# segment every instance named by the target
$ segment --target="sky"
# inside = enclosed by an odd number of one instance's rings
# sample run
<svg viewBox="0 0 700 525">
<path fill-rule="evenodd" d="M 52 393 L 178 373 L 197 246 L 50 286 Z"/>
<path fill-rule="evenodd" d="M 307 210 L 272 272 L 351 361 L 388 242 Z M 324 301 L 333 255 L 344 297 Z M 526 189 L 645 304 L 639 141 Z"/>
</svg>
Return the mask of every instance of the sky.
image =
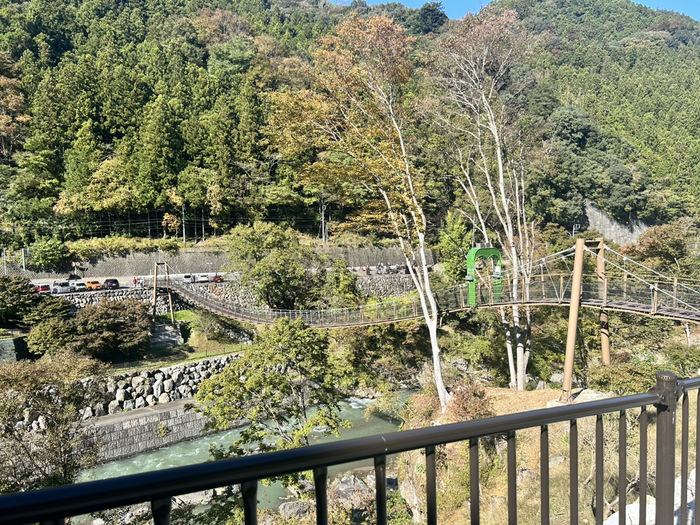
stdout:
<svg viewBox="0 0 700 525">
<path fill-rule="evenodd" d="M 635 3 L 638 3 L 656 9 L 662 9 L 675 11 L 689 16 L 700 21 L 700 0 L 643 0 Z M 462 18 L 465 14 L 478 12 L 484 4 L 490 3 L 486 0 L 442 0 L 442 5 L 449 18 L 454 19 Z M 400 3 L 412 8 L 419 8 L 430 0 L 366 0 L 368 4 L 387 3 L 390 1 L 397 1 Z"/>
</svg>

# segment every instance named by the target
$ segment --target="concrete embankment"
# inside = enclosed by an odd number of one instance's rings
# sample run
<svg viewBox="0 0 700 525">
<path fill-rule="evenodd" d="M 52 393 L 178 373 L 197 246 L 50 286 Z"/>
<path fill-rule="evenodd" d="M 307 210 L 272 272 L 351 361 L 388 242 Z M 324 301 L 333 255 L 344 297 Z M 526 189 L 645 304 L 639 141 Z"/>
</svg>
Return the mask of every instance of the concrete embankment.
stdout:
<svg viewBox="0 0 700 525">
<path fill-rule="evenodd" d="M 179 442 L 202 436 L 206 419 L 199 413 L 185 408 L 186 403 L 192 403 L 192 400 L 181 399 L 168 403 L 90 419 L 85 425 L 94 429 L 101 444 L 98 458 L 101 462 L 119 459 L 168 446 Z"/>
</svg>

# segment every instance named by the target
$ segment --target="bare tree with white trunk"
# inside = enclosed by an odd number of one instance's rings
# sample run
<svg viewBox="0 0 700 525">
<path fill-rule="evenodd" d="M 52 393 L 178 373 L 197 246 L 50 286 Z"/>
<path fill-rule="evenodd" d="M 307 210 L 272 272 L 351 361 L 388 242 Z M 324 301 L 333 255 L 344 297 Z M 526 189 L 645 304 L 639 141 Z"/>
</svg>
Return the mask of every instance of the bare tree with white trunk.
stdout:
<svg viewBox="0 0 700 525">
<path fill-rule="evenodd" d="M 462 211 L 471 221 L 475 230 L 484 242 L 498 244 L 511 271 L 510 287 L 513 298 L 528 300 L 534 248 L 534 225 L 528 218 L 526 210 L 526 175 L 523 147 L 510 102 L 513 96 L 513 68 L 527 51 L 527 39 L 524 31 L 520 29 L 516 12 L 510 10 L 496 16 L 484 9 L 479 15 L 464 17 L 444 41 L 437 52 L 435 79 L 441 89 L 439 120 L 449 132 L 454 144 L 455 179 L 466 199 Z M 529 358 L 529 334 L 530 312 L 527 308 L 524 319 L 519 306 L 513 305 L 510 319 L 504 307 L 499 310 L 505 330 L 512 388 L 525 389 L 525 373 Z"/>
</svg>

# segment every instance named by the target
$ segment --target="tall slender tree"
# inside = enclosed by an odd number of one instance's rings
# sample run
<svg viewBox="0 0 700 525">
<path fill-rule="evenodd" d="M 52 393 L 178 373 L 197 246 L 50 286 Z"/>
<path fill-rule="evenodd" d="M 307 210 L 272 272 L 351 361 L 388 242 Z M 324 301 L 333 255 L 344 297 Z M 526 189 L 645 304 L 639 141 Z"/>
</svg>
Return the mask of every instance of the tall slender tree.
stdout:
<svg viewBox="0 0 700 525">
<path fill-rule="evenodd" d="M 413 40 L 402 28 L 386 17 L 364 19 L 354 15 L 336 28 L 334 35 L 320 39 L 320 46 L 315 55 L 314 81 L 312 90 L 280 95 L 274 98 L 278 109 L 273 121 L 282 128 L 283 149 L 287 154 L 300 155 L 306 151 L 312 151 L 314 155 L 301 171 L 305 180 L 334 179 L 340 189 L 360 188 L 369 196 L 379 200 L 384 206 L 384 221 L 389 224 L 404 254 L 406 263 L 418 294 L 431 340 L 434 378 L 441 405 L 444 410 L 450 397 L 443 382 L 437 333 L 439 312 L 429 279 L 426 235 L 429 227 L 424 204 L 428 193 L 426 175 L 416 168 L 416 159 L 410 139 L 409 83 L 414 73 Z"/>
<path fill-rule="evenodd" d="M 523 144 L 514 103 L 519 85 L 515 78 L 514 68 L 528 48 L 526 33 L 519 26 L 517 14 L 514 10 L 496 14 L 484 9 L 480 14 L 464 17 L 443 41 L 436 54 L 436 79 L 442 93 L 434 113 L 450 133 L 457 182 L 466 198 L 466 206 L 462 209 L 470 218 L 480 237 L 487 242 L 494 240 L 501 246 L 512 271 L 512 297 L 527 299 L 534 246 L 534 225 L 528 218 L 526 207 L 526 175 Z M 525 372 L 528 360 L 529 311 L 523 321 L 518 304 L 512 306 L 512 331 L 505 310 L 501 308 L 501 317 L 505 327 L 512 388 L 525 389 Z M 513 363 L 512 334 L 515 339 L 516 357 Z"/>
</svg>

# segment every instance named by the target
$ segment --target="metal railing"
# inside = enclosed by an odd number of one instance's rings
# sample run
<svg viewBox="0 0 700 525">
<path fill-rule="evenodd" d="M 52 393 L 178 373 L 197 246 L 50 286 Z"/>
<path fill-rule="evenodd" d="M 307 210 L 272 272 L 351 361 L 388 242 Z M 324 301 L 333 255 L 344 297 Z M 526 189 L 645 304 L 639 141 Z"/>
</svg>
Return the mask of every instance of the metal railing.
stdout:
<svg viewBox="0 0 700 525">
<path fill-rule="evenodd" d="M 419 299 L 414 294 L 391 300 L 356 307 L 318 310 L 285 310 L 245 307 L 229 303 L 210 293 L 207 285 L 183 285 L 171 282 L 163 282 L 162 287 L 168 288 L 187 301 L 222 316 L 258 324 L 271 324 L 276 318 L 302 319 L 307 325 L 315 327 L 335 327 L 377 324 L 419 318 L 423 315 Z M 618 276 L 601 280 L 597 275 L 586 275 L 583 282 L 581 300 L 583 306 L 613 309 L 693 322 L 700 322 L 700 294 L 668 283 L 649 285 L 643 282 Z M 488 281 L 470 283 L 438 290 L 434 294 L 441 311 L 448 312 L 480 307 L 520 304 L 569 304 L 571 297 L 571 284 L 570 275 L 535 275 L 528 283 L 521 282 L 518 295 L 513 295 L 513 283 L 507 276 L 498 284 Z M 470 305 L 470 293 L 476 303 Z"/>
<path fill-rule="evenodd" d="M 639 425 L 639 495 L 645 496 L 652 487 L 656 492 L 656 525 L 672 525 L 674 517 L 674 487 L 676 475 L 676 420 L 681 419 L 680 447 L 681 523 L 686 523 L 690 441 L 689 434 L 689 393 L 693 390 L 700 392 L 700 378 L 680 382 L 671 372 L 656 373 L 656 386 L 648 393 L 563 406 L 458 423 L 317 445 L 305 448 L 251 456 L 68 486 L 0 497 L 0 518 L 5 525 L 30 523 L 63 524 L 68 517 L 150 501 L 155 525 L 170 524 L 171 498 L 178 495 L 230 485 L 240 485 L 244 504 L 245 524 L 257 524 L 257 488 L 260 480 L 290 473 L 313 470 L 317 523 L 321 525 L 328 523 L 328 467 L 364 459 L 373 459 L 376 478 L 376 518 L 379 525 L 387 524 L 386 464 L 388 455 L 421 448 L 425 454 L 427 524 L 438 524 L 438 500 L 436 476 L 436 446 L 459 441 L 468 442 L 470 451 L 470 522 L 475 525 L 481 520 L 479 450 L 480 440 L 504 435 L 507 442 L 507 493 L 508 523 L 518 523 L 518 457 L 517 432 L 526 429 L 540 429 L 540 523 L 547 524 L 550 520 L 549 426 L 558 423 L 568 425 L 569 455 L 569 524 L 579 524 L 579 420 L 589 417 L 595 417 L 595 481 L 594 514 L 597 523 L 602 523 L 605 516 L 604 484 L 604 437 L 603 416 L 618 414 L 618 506 L 621 524 L 626 523 L 627 467 L 628 444 L 627 421 L 633 410 Z M 655 407 L 656 425 L 656 469 L 653 488 L 648 481 L 648 436 L 649 407 Z M 695 441 L 696 486 L 700 486 L 700 440 Z M 646 497 L 639 498 L 640 523 L 646 523 Z M 700 431 L 700 414 L 696 414 L 696 425 Z"/>
</svg>

